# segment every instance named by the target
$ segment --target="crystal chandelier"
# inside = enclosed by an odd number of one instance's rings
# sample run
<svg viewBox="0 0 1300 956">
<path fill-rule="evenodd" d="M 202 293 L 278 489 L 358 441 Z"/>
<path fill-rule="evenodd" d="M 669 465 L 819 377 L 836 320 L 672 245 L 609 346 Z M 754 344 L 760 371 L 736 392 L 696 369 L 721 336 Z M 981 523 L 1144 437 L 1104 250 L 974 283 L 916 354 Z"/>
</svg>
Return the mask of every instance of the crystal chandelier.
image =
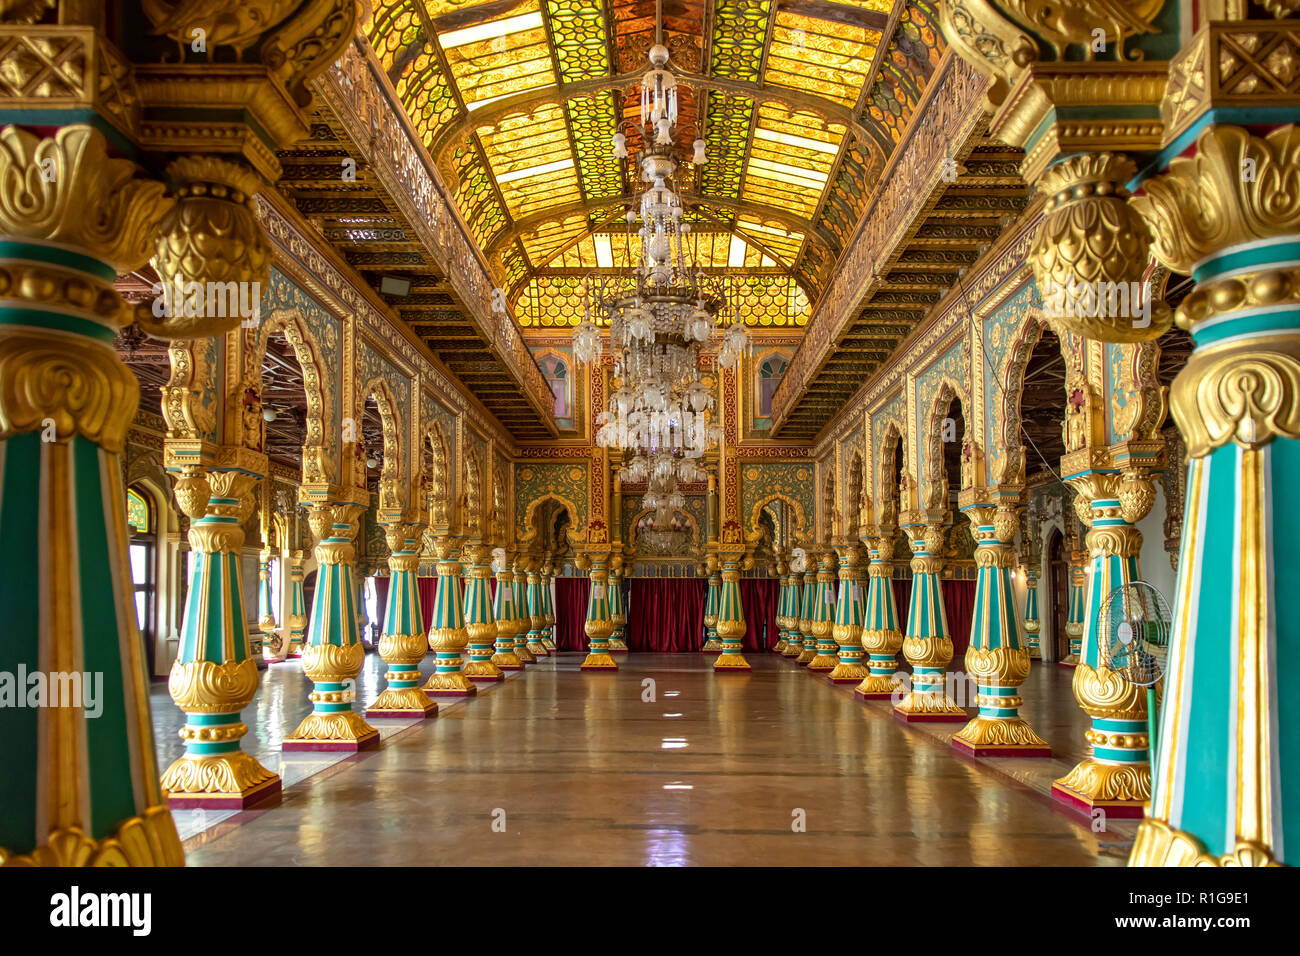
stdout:
<svg viewBox="0 0 1300 956">
<path fill-rule="evenodd" d="M 676 79 L 668 67 L 668 49 L 657 42 L 649 53 L 651 67 L 642 80 L 641 125 L 644 146 L 635 160 L 644 188 L 628 213 L 627 256 L 631 270 L 597 270 L 583 279 L 584 319 L 574 331 L 573 344 L 576 360 L 589 364 L 601 359 L 603 334 L 594 317 L 603 317 L 608 324 L 616 384 L 608 409 L 597 416 L 596 442 L 602 447 L 623 449 L 627 463 L 619 473 L 623 481 L 660 483 L 660 494 L 674 495 L 678 481 L 704 481 L 704 472 L 693 462 L 718 445 L 722 429 L 714 420 L 715 396 L 701 375 L 700 351 L 716 346 L 719 367 L 735 368 L 748 342 L 741 322 L 717 336 L 718 316 L 725 304 L 722 282 L 688 263 L 689 222 L 674 183 L 679 164 L 672 151 L 677 119 Z M 629 157 L 624 133 L 614 136 L 614 153 L 620 159 Z M 694 141 L 692 163 L 706 162 L 704 140 Z M 638 254 L 634 262 L 632 233 L 637 221 Z"/>
</svg>

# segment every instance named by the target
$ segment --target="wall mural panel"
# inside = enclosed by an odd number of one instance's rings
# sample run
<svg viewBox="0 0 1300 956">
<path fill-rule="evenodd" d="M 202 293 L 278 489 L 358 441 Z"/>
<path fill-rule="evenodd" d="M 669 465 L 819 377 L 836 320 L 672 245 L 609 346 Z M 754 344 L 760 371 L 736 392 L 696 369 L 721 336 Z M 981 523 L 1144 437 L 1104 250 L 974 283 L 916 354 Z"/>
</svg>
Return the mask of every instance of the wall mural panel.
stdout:
<svg viewBox="0 0 1300 956">
<path fill-rule="evenodd" d="M 740 468 L 741 494 L 741 512 L 746 537 L 758 531 L 756 511 L 761 504 L 775 496 L 796 505 L 796 512 L 803 512 L 803 527 L 799 530 L 805 535 L 811 532 L 816 510 L 813 488 L 814 482 L 814 463 L 810 460 L 792 461 L 743 461 Z"/>
<path fill-rule="evenodd" d="M 514 466 L 514 482 L 515 488 L 514 511 L 517 540 L 522 541 L 533 532 L 528 525 L 530 510 L 534 505 L 549 496 L 559 499 L 569 507 L 572 515 L 571 533 L 577 541 L 588 520 L 589 461 L 583 459 L 567 461 L 534 461 L 516 462 Z"/>
</svg>

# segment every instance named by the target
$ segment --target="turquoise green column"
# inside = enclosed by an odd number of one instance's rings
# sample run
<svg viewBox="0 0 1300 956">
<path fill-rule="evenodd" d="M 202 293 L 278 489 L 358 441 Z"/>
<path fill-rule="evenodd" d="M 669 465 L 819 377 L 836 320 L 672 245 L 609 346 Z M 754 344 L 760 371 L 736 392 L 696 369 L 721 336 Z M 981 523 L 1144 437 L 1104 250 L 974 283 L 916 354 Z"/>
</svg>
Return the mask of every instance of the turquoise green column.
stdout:
<svg viewBox="0 0 1300 956">
<path fill-rule="evenodd" d="M 287 634 L 287 658 L 301 658 L 307 623 L 304 583 L 304 554 L 300 551 L 286 552 L 290 582 L 289 590 L 289 609 L 285 623 Z"/>
<path fill-rule="evenodd" d="M 905 637 L 902 648 L 906 659 L 912 666 L 911 686 L 894 708 L 895 715 L 909 721 L 944 722 L 965 722 L 968 714 L 948 695 L 946 669 L 954 653 L 942 597 L 940 574 L 943 564 L 944 526 L 936 521 L 923 522 L 915 516 L 903 528 L 909 539 L 913 554 L 911 564 L 913 583 Z"/>
<path fill-rule="evenodd" d="M 497 627 L 493 610 L 489 579 L 491 575 L 491 550 L 484 546 L 476 545 L 467 549 L 468 579 L 464 597 L 464 609 L 465 627 L 468 641 L 467 650 L 468 661 L 464 668 L 463 675 L 473 682 L 497 682 L 505 679 L 502 669 L 493 661 Z"/>
<path fill-rule="evenodd" d="M 420 559 L 420 525 L 398 521 L 390 526 L 389 588 L 382 632 L 379 643 L 379 653 L 386 666 L 387 685 L 366 712 L 366 718 L 425 718 L 437 715 L 437 704 L 421 691 L 420 665 L 428 650 L 418 588 L 418 571 Z"/>
<path fill-rule="evenodd" d="M 717 565 L 716 557 L 710 555 L 709 562 L 704 620 L 705 630 L 705 640 L 701 650 L 705 652 L 720 651 L 722 646 L 718 636 L 717 627 L 721 587 L 721 577 Z"/>
<path fill-rule="evenodd" d="M 304 673 L 315 683 L 310 698 L 314 709 L 283 742 L 283 751 L 354 751 L 378 746 L 379 734 L 351 707 L 356 697 L 356 681 L 364 664 L 365 649 L 358 635 L 353 578 L 355 552 L 352 543 L 364 504 L 346 501 L 333 504 L 315 503 L 308 519 L 318 542 L 313 553 L 318 563 L 317 583 L 310 615 L 308 639 L 302 655 Z"/>
<path fill-rule="evenodd" d="M 123 454 L 128 427 L 138 405 L 139 385 L 112 348 L 115 334 L 132 315 L 113 287 L 115 277 L 143 266 L 157 221 L 171 206 L 160 183 L 140 178 L 133 162 L 108 156 L 105 138 L 90 126 L 65 127 L 46 138 L 12 125 L 0 132 L 0 173 L 5 199 L 0 215 L 0 452 L 0 602 L 4 618 L 0 668 L 12 682 L 0 695 L 0 735 L 5 751 L 0 791 L 0 863 L 50 865 L 183 865 L 182 847 L 158 785 L 145 658 L 132 602 Z M 37 675 L 44 675 L 46 695 L 35 698 Z M 240 675 L 256 690 L 256 666 Z"/>
<path fill-rule="evenodd" d="M 992 502 L 967 505 L 961 508 L 971 522 L 978 572 L 970 638 L 965 657 L 966 672 L 977 682 L 979 713 L 951 740 L 954 747 L 976 756 L 1051 757 L 1051 749 L 1020 715 L 1021 698 L 1018 692 L 1031 667 L 1021 632 L 1021 620 L 1011 572 L 1015 559 L 1013 544 L 1016 532 L 1019 488 L 1003 492 L 989 491 Z"/>
<path fill-rule="evenodd" d="M 744 553 L 724 553 L 722 557 L 721 586 L 718 599 L 717 633 L 722 645 L 721 653 L 714 663 L 714 672 L 746 672 L 752 669 L 743 655 L 743 640 L 747 627 L 743 612 L 739 585 L 740 575 L 740 562 Z"/>
<path fill-rule="evenodd" d="M 817 642 L 813 628 L 818 594 L 817 583 L 816 559 L 813 552 L 809 551 L 805 555 L 806 567 L 803 577 L 802 602 L 800 611 L 799 628 L 802 640 L 796 662 L 802 665 L 806 665 L 817 656 Z"/>
<path fill-rule="evenodd" d="M 611 609 L 611 620 L 614 629 L 610 638 L 610 654 L 625 654 L 629 652 L 624 639 L 626 620 L 626 609 L 624 604 L 623 580 L 624 576 L 622 566 L 615 566 L 610 569 L 609 581 Z M 620 565 L 622 559 L 616 559 Z"/>
<path fill-rule="evenodd" d="M 900 629 L 892 585 L 894 543 L 896 531 L 889 528 L 879 529 L 868 539 L 869 549 L 868 584 L 865 602 L 862 638 L 863 647 L 868 655 L 868 676 L 855 688 L 855 693 L 865 699 L 892 699 L 898 685 L 894 675 L 898 670 L 897 655 L 902 646 L 903 636 Z"/>
<path fill-rule="evenodd" d="M 441 534 L 435 540 L 435 549 L 438 557 L 437 570 L 438 579 L 429 635 L 430 646 L 435 652 L 435 671 L 424 686 L 424 692 L 434 697 L 459 697 L 474 696 L 477 692 L 476 687 L 462 671 L 463 661 L 461 654 L 469 642 L 463 609 L 460 578 L 461 566 L 456 556 L 456 543 L 449 535 Z"/>
<path fill-rule="evenodd" d="M 806 663 L 810 672 L 830 672 L 837 664 L 836 653 L 837 648 L 833 636 L 835 608 L 835 558 L 833 552 L 827 551 L 822 553 L 820 569 L 816 576 L 817 583 L 810 621 L 816 644 L 814 656 Z"/>
<path fill-rule="evenodd" d="M 1031 660 L 1041 659 L 1040 640 L 1041 624 L 1040 620 L 1038 587 L 1039 583 L 1038 573 L 1036 569 L 1026 569 L 1026 603 L 1024 619 L 1024 629 L 1028 654 Z"/>
<path fill-rule="evenodd" d="M 277 629 L 270 566 L 271 554 L 268 550 L 259 553 L 258 568 L 258 606 L 259 610 L 258 627 L 263 635 L 262 651 L 264 659 L 270 662 L 280 663 L 285 659 L 281 654 L 271 650 L 268 642 Z"/>
<path fill-rule="evenodd" d="M 1087 566 L 1083 562 L 1087 561 L 1087 553 L 1082 551 L 1072 552 L 1068 572 L 1069 594 L 1067 614 L 1067 622 L 1065 627 L 1069 652 L 1065 658 L 1057 663 L 1072 667 L 1079 663 L 1087 617 L 1086 589 L 1088 578 Z"/>
<path fill-rule="evenodd" d="M 800 573 L 791 569 L 789 576 L 788 601 L 788 617 L 786 639 L 786 645 L 782 652 L 782 657 L 797 659 L 803 651 L 803 639 L 800 622 L 803 613 L 804 593 Z"/>
<path fill-rule="evenodd" d="M 790 595 L 788 565 L 785 559 L 778 558 L 777 565 L 777 571 L 780 581 L 776 621 L 778 626 L 778 640 L 772 649 L 772 653 L 781 654 L 788 648 L 789 613 L 789 599 Z"/>
<path fill-rule="evenodd" d="M 542 631 L 544 624 L 544 618 L 539 574 L 535 566 L 530 566 L 527 572 L 525 599 L 525 616 L 529 623 L 526 641 L 527 649 L 536 657 L 546 657 L 549 653 L 542 642 Z M 613 601 L 611 601 L 611 611 L 613 607 Z"/>
<path fill-rule="evenodd" d="M 832 634 L 834 642 L 838 647 L 838 663 L 827 676 L 831 682 L 858 684 L 869 675 L 862 661 L 864 652 L 861 642 L 863 627 L 864 603 L 861 584 L 860 562 L 862 557 L 861 548 L 849 547 L 842 553 L 839 574 L 840 583 Z"/>
<path fill-rule="evenodd" d="M 509 576 L 511 592 L 511 604 L 515 618 L 514 652 L 523 664 L 528 665 L 536 662 L 536 657 L 528 648 L 528 634 L 531 624 L 526 600 L 525 573 L 521 570 L 518 557 Z"/>
<path fill-rule="evenodd" d="M 492 608 L 496 634 L 495 652 L 491 660 L 501 671 L 524 670 L 524 664 L 515 652 L 515 633 L 518 626 L 518 617 L 513 606 L 513 589 L 511 585 L 511 573 L 508 569 L 509 556 L 504 565 L 498 570 Z"/>
<path fill-rule="evenodd" d="M 557 650 L 553 637 L 556 620 L 552 592 L 554 579 L 553 575 L 554 569 L 549 554 L 543 569 L 542 590 L 544 625 L 542 640 L 543 645 L 549 653 L 553 653 Z"/>
<path fill-rule="evenodd" d="M 581 666 L 582 671 L 617 671 L 617 664 L 609 654 L 608 639 L 613 629 L 608 591 L 607 554 L 598 552 L 590 556 L 591 587 L 584 630 L 589 640 L 589 652 Z"/>
</svg>

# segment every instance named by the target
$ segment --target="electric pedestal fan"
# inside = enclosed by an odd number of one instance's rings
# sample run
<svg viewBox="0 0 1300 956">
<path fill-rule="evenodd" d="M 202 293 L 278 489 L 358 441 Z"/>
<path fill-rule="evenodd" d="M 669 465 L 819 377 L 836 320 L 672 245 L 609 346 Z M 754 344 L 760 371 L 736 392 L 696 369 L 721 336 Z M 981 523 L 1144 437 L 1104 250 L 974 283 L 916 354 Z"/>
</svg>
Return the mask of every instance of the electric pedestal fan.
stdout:
<svg viewBox="0 0 1300 956">
<path fill-rule="evenodd" d="M 1150 752 L 1154 754 L 1156 749 L 1158 703 L 1157 686 L 1164 676 L 1171 631 L 1171 616 L 1168 603 L 1158 589 L 1143 581 L 1134 581 L 1116 588 L 1105 598 L 1099 612 L 1100 639 L 1099 644 L 1099 660 L 1129 683 L 1146 689 Z"/>
</svg>

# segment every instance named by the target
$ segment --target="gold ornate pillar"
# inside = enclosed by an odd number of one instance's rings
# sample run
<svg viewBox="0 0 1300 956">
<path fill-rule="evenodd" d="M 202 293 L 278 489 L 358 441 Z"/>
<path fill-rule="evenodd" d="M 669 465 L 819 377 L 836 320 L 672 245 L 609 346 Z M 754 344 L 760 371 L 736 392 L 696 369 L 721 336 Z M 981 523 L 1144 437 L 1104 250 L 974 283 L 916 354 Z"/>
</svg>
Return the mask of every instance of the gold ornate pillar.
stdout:
<svg viewBox="0 0 1300 956">
<path fill-rule="evenodd" d="M 863 648 L 867 652 L 869 675 L 855 688 L 855 694 L 865 699 L 891 699 L 897 690 L 898 682 L 894 676 L 898 668 L 897 655 L 903 644 L 903 635 L 898 625 L 897 609 L 892 587 L 893 553 L 896 529 L 879 526 L 869 538 L 870 560 L 868 568 L 869 580 L 862 635 Z"/>
<path fill-rule="evenodd" d="M 913 583 L 905 637 L 902 647 L 905 658 L 912 666 L 911 687 L 894 708 L 895 715 L 903 720 L 934 722 L 967 720 L 967 713 L 947 694 L 946 669 L 954 653 L 942 597 L 940 578 L 945 547 L 943 524 L 918 513 L 905 516 L 904 529 L 914 554 L 911 563 Z"/>
<path fill-rule="evenodd" d="M 438 580 L 428 642 L 436 657 L 435 672 L 424 685 L 424 693 L 434 697 L 457 697 L 474 696 L 478 690 L 462 671 L 463 661 L 461 655 L 469 641 L 464 618 L 460 582 L 460 562 L 456 559 L 457 540 L 449 534 L 437 534 L 434 544 L 438 559 L 437 569 Z"/>
<path fill-rule="evenodd" d="M 379 653 L 387 668 L 387 686 L 366 711 L 366 718 L 426 718 L 437 715 L 437 705 L 420 689 L 420 666 L 428 649 L 419 596 L 417 578 L 420 559 L 420 532 L 424 525 L 409 522 L 396 515 L 388 524 L 386 536 L 389 551 L 390 584 L 382 634 L 379 641 Z"/>
</svg>

